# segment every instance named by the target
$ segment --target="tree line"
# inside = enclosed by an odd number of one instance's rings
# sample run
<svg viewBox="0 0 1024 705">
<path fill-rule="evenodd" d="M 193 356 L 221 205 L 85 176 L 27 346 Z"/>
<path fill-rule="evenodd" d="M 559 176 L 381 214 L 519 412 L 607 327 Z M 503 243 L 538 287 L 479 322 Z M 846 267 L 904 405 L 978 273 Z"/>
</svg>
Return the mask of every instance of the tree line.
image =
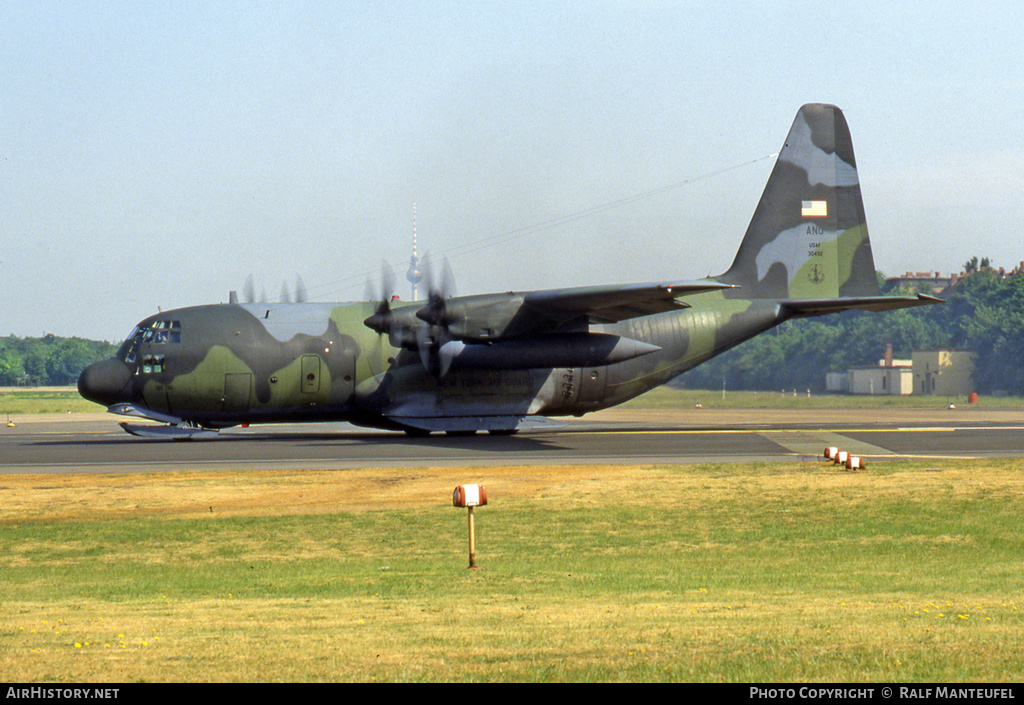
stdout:
<svg viewBox="0 0 1024 705">
<path fill-rule="evenodd" d="M 774 391 L 786 389 L 825 391 L 825 373 L 876 364 L 891 342 L 895 358 L 909 358 L 912 351 L 940 348 L 968 349 L 975 352 L 975 384 L 978 392 L 1024 395 L 1024 274 L 1006 275 L 975 263 L 947 296 L 944 304 L 879 313 L 849 312 L 816 318 L 791 320 L 678 377 L 674 384 L 695 388 Z M 48 335 L 38 338 L 0 337 L 0 386 L 54 386 L 74 384 L 82 370 L 90 363 L 114 355 L 117 344 Z M 911 295 L 918 293 L 909 286 L 883 293 Z"/>
<path fill-rule="evenodd" d="M 896 358 L 910 359 L 912 351 L 945 348 L 975 351 L 975 388 L 980 393 L 1024 396 L 1024 275 L 1017 272 L 1007 275 L 986 266 L 989 261 L 973 259 L 967 276 L 961 278 L 951 292 L 944 294 L 944 304 L 879 313 L 849 312 L 817 318 L 791 320 L 680 376 L 674 383 L 688 388 L 757 390 L 776 391 L 786 389 L 825 391 L 825 373 L 878 364 L 890 342 Z M 917 293 L 912 287 L 907 286 L 882 293 L 912 295 Z"/>
<path fill-rule="evenodd" d="M 114 355 L 118 345 L 103 341 L 93 341 L 75 337 L 69 338 L 48 335 L 38 338 L 21 338 L 13 336 L 0 337 L 0 386 L 56 386 L 73 385 L 84 368 L 93 362 Z"/>
</svg>

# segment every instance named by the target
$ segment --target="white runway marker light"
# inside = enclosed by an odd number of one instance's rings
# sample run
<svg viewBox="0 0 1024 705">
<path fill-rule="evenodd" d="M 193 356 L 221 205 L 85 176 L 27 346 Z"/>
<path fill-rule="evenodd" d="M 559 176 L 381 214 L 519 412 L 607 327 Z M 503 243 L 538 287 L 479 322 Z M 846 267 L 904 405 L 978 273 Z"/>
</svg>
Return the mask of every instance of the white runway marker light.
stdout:
<svg viewBox="0 0 1024 705">
<path fill-rule="evenodd" d="M 485 486 L 472 484 L 457 486 L 453 493 L 453 506 L 458 507 L 466 507 L 468 512 L 469 563 L 468 570 L 479 570 L 475 561 L 475 537 L 474 508 L 478 506 L 485 506 L 488 502 Z"/>
</svg>

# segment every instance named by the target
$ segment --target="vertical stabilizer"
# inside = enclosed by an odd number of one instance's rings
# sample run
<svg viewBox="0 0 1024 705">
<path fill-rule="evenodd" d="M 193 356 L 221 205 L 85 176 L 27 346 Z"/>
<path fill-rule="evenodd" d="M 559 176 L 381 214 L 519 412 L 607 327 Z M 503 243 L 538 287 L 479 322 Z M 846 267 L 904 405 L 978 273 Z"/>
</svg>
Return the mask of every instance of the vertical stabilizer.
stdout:
<svg viewBox="0 0 1024 705">
<path fill-rule="evenodd" d="M 799 110 L 751 221 L 732 266 L 718 281 L 741 286 L 734 294 L 742 298 L 815 299 L 877 296 L 879 292 L 868 234 L 850 133 L 841 110 L 832 105 L 808 104 Z"/>
</svg>

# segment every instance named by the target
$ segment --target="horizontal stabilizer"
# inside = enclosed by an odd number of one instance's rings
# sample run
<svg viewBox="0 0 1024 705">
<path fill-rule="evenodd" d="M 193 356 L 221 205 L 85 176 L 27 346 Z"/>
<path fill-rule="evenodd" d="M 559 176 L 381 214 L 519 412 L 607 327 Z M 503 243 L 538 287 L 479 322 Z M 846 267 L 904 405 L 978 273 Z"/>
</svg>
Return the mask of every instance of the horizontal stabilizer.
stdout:
<svg viewBox="0 0 1024 705">
<path fill-rule="evenodd" d="M 914 296 L 885 296 L 863 297 L 848 297 L 829 299 L 806 299 L 781 301 L 781 306 L 798 316 L 809 316 L 840 312 L 848 310 L 883 311 L 941 303 L 945 303 L 942 299 L 922 294 Z"/>
</svg>

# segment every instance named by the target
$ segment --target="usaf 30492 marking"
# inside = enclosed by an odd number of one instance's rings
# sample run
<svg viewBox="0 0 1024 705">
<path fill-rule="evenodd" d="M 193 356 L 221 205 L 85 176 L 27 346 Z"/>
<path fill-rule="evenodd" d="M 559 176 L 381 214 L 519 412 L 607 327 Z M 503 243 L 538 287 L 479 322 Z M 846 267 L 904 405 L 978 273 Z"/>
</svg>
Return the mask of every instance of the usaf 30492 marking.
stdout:
<svg viewBox="0 0 1024 705">
<path fill-rule="evenodd" d="M 581 414 L 619 404 L 786 320 L 854 309 L 877 311 L 935 303 L 933 297 L 880 297 L 850 135 L 843 113 L 833 105 L 813 104 L 800 108 L 730 269 L 720 276 L 695 280 L 454 297 L 433 286 L 425 303 L 390 303 L 387 290 L 379 302 L 336 303 L 222 304 L 176 309 L 143 319 L 113 358 L 90 365 L 78 379 L 81 394 L 117 413 L 164 422 L 165 426 L 121 424 L 131 433 L 156 437 L 187 438 L 239 424 L 336 420 L 423 435 L 434 431 L 512 433 L 552 417 Z"/>
</svg>

